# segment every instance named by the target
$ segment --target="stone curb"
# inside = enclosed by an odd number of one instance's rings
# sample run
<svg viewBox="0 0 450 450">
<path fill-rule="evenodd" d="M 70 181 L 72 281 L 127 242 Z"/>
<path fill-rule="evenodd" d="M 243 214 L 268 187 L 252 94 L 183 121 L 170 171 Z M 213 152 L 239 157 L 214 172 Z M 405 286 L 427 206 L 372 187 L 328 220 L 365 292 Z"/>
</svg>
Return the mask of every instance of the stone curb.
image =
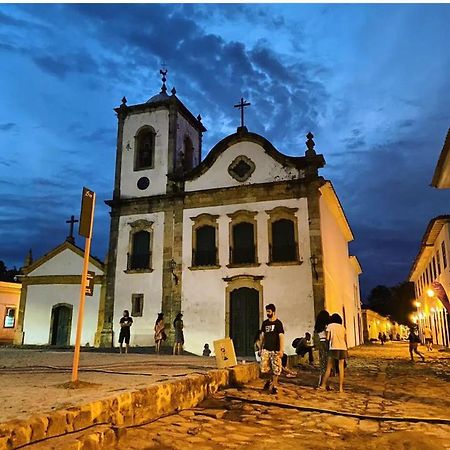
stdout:
<svg viewBox="0 0 450 450">
<path fill-rule="evenodd" d="M 79 431 L 95 425 L 107 424 L 119 428 L 151 421 L 160 417 L 180 410 L 194 407 L 211 394 L 216 392 L 221 388 L 247 383 L 259 376 L 259 366 L 253 363 L 236 366 L 228 369 L 212 370 L 202 374 L 189 375 L 174 381 L 151 385 L 136 391 L 130 391 L 111 397 L 82 405 L 55 411 L 26 419 L 9 421 L 0 424 L 0 450 L 10 450 L 45 439 L 64 435 L 68 433 Z M 109 428 L 99 432 L 94 432 L 80 439 L 70 450 L 93 449 L 108 448 L 120 436 Z"/>
</svg>

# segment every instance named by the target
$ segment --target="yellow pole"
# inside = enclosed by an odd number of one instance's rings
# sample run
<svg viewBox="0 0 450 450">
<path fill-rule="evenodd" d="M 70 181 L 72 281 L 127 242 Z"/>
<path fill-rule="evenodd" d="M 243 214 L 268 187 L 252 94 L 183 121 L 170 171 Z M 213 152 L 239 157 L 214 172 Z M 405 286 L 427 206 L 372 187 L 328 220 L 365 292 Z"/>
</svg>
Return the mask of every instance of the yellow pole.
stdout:
<svg viewBox="0 0 450 450">
<path fill-rule="evenodd" d="M 72 382 L 78 382 L 78 372 L 80 352 L 81 337 L 84 315 L 85 293 L 87 281 L 87 274 L 89 266 L 89 261 L 91 241 L 93 225 L 93 219 L 94 215 L 96 194 L 93 191 L 92 210 L 89 237 L 86 238 L 85 245 L 83 268 L 81 279 L 80 297 L 78 313 L 77 328 L 72 371 Z"/>
</svg>

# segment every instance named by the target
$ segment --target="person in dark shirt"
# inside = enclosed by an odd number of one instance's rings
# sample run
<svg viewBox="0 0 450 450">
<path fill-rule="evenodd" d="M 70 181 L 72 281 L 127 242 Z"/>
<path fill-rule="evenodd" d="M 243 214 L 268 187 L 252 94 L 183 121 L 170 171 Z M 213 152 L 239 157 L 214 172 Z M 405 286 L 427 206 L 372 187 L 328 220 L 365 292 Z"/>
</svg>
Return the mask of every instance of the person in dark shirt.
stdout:
<svg viewBox="0 0 450 450">
<path fill-rule="evenodd" d="M 311 340 L 311 334 L 308 332 L 306 332 L 304 337 L 299 339 L 297 343 L 296 350 L 296 354 L 302 357 L 303 357 L 307 354 L 308 354 L 309 360 L 309 365 L 313 365 L 314 362 L 313 351 L 314 346 Z"/>
<path fill-rule="evenodd" d="M 125 351 L 126 355 L 128 353 L 130 338 L 130 328 L 134 320 L 130 317 L 128 309 L 123 311 L 123 316 L 120 320 L 120 327 L 121 327 L 119 335 L 120 353 L 122 353 L 122 348 L 124 340 L 126 345 Z"/>
<path fill-rule="evenodd" d="M 284 330 L 282 322 L 275 316 L 276 308 L 274 304 L 268 304 L 266 307 L 267 320 L 262 323 L 261 330 L 262 336 L 261 349 L 261 374 L 268 374 L 272 372 L 271 376 L 266 382 L 264 386 L 264 390 L 269 390 L 273 394 L 277 394 L 278 390 L 278 378 L 282 370 L 282 358 L 284 351 Z"/>
<path fill-rule="evenodd" d="M 425 361 L 425 358 L 423 354 L 418 351 L 418 346 L 420 342 L 420 338 L 418 333 L 418 329 L 416 327 L 412 328 L 411 326 L 410 331 L 408 338 L 409 342 L 409 346 L 410 358 L 412 362 L 414 362 L 414 358 L 413 353 L 417 354 L 421 357 L 422 361 Z"/>
</svg>

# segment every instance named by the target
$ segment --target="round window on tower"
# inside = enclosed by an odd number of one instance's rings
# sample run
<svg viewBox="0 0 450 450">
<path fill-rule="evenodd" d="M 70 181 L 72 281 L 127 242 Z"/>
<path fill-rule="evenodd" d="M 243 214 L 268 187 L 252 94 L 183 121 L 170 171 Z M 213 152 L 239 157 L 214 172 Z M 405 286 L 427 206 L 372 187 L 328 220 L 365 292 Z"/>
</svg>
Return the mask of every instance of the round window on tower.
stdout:
<svg viewBox="0 0 450 450">
<path fill-rule="evenodd" d="M 144 190 L 148 188 L 150 184 L 150 182 L 149 178 L 145 177 L 141 177 L 138 181 L 137 183 L 137 187 L 141 190 Z"/>
</svg>

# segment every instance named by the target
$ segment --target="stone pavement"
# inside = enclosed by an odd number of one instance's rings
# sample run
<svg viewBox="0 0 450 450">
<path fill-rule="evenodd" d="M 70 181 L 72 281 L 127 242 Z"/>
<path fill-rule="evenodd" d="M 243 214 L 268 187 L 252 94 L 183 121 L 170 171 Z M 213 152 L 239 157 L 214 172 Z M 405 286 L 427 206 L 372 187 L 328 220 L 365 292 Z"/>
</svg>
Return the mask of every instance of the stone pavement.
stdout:
<svg viewBox="0 0 450 450">
<path fill-rule="evenodd" d="M 153 384 L 178 379 L 189 374 L 204 373 L 216 367 L 215 358 L 207 358 L 192 356 L 179 356 L 129 353 L 128 355 L 115 353 L 81 352 L 79 379 L 86 383 L 82 389 L 67 389 L 63 386 L 70 381 L 73 355 L 72 351 L 51 351 L 47 349 L 21 349 L 0 347 L 0 423 L 8 420 L 25 418 L 31 415 L 70 407 L 105 398 L 127 390 L 134 390 Z"/>
<path fill-rule="evenodd" d="M 421 347 L 427 358 L 426 363 L 409 362 L 408 343 L 388 343 L 383 347 L 377 344 L 350 350 L 349 366 L 346 372 L 345 393 L 315 391 L 317 369 L 304 365 L 299 369 L 297 378 L 282 379 L 279 394 L 273 395 L 263 392 L 261 380 L 218 392 L 196 407 L 152 421 L 148 424 L 111 429 L 108 425 L 98 426 L 82 432 L 32 445 L 27 448 L 37 449 L 73 450 L 105 448 L 120 450 L 147 449 L 177 450 L 182 448 L 203 450 L 228 448 L 265 450 L 274 449 L 360 449 L 450 449 L 450 353 L 427 352 Z M 100 434 L 113 433 L 115 443 L 99 446 L 98 442 Z M 177 357 L 161 356 L 162 372 L 167 371 L 165 364 L 181 362 Z M 126 371 L 134 370 L 146 359 L 136 360 L 134 355 L 128 355 L 130 364 Z M 193 358 L 191 370 L 200 372 L 202 358 Z M 440 419 L 442 423 L 430 423 L 430 419 Z M 335 389 L 337 380 L 332 378 L 331 384 Z M 345 413 L 358 416 L 346 418 Z M 91 365 L 101 361 L 90 360 Z M 108 355 L 119 359 L 121 355 Z M 206 362 L 214 365 L 212 358 Z M 129 381 L 128 388 L 135 387 Z M 288 409 L 286 405 L 300 409 Z"/>
<path fill-rule="evenodd" d="M 127 429 L 117 446 L 116 450 L 151 449 L 239 449 L 244 448 L 262 450 L 274 449 L 360 449 L 450 449 L 450 353 L 426 352 L 427 361 L 423 363 L 410 363 L 407 343 L 388 343 L 384 346 L 373 345 L 351 350 L 348 368 L 346 374 L 345 393 L 329 392 L 318 392 L 314 388 L 317 378 L 317 371 L 304 365 L 299 371 L 297 378 L 282 380 L 280 391 L 276 396 L 261 391 L 262 381 L 259 380 L 237 389 L 228 389 L 203 402 L 198 408 L 183 411 L 176 415 L 166 417 L 144 426 Z M 325 409 L 362 415 L 358 418 L 320 412 Z M 316 409 L 312 411 L 301 411 L 283 408 L 280 403 Z M 446 419 L 447 424 L 428 423 L 427 418 Z M 387 420 L 369 420 L 363 416 L 383 417 Z M 417 422 L 407 421 L 411 417 L 424 419 Z M 331 386 L 336 387 L 337 380 L 332 379 Z M 253 403 L 259 401 L 272 403 L 264 404 Z M 388 420 L 399 417 L 400 421 Z"/>
</svg>

